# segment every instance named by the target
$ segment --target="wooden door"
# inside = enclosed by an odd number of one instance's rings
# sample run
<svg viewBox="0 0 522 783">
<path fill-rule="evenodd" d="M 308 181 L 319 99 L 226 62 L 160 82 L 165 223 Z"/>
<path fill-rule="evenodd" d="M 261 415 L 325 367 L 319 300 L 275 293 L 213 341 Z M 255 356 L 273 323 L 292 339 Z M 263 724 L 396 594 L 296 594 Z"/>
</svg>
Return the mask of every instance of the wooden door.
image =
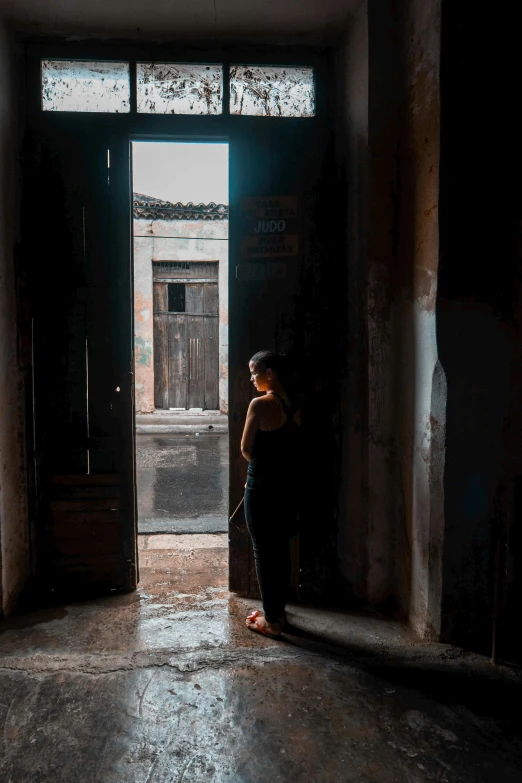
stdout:
<svg viewBox="0 0 522 783">
<path fill-rule="evenodd" d="M 200 408 L 208 410 L 217 410 L 219 406 L 218 391 L 219 369 L 218 312 L 218 284 L 213 282 L 205 283 L 173 280 L 172 282 L 154 281 L 154 342 L 155 406 L 159 408 Z M 175 297 L 169 296 L 169 286 L 183 286 L 183 297 L 177 302 Z M 183 305 L 183 311 L 173 311 L 174 307 Z"/>
<path fill-rule="evenodd" d="M 204 400 L 204 408 L 208 410 L 219 410 L 219 308 L 218 287 L 217 283 L 209 283 L 204 285 L 203 293 L 204 297 L 203 308 L 204 306 L 203 337 L 205 349 L 204 384 L 203 394 Z"/>
<path fill-rule="evenodd" d="M 132 354 L 129 145 L 100 128 L 87 133 L 60 117 L 43 132 L 31 134 L 26 145 L 23 202 L 23 264 L 28 286 L 32 325 L 33 388 L 31 401 L 35 457 L 36 515 L 41 587 L 51 595 L 71 597 L 132 590 L 137 583 Z"/>
<path fill-rule="evenodd" d="M 204 321 L 204 295 L 203 284 L 199 283 L 186 284 L 186 310 L 188 354 L 188 369 L 187 408 L 204 408 L 205 368 Z"/>
<path fill-rule="evenodd" d="M 248 360 L 256 352 L 266 348 L 291 353 L 295 359 L 313 367 L 305 393 L 311 398 L 325 373 L 324 364 L 339 365 L 339 355 L 328 359 L 335 350 L 334 330 L 329 323 L 328 296 L 332 301 L 332 273 L 336 258 L 328 249 L 329 236 L 336 234 L 327 212 L 334 214 L 332 176 L 333 167 L 328 159 L 328 126 L 319 119 L 266 119 L 263 126 L 253 118 L 243 118 L 242 133 L 232 137 L 230 143 L 229 374 L 230 509 L 236 508 L 244 492 L 247 464 L 240 452 L 241 435 L 249 402 L 255 393 L 249 380 Z M 303 498 L 310 519 L 295 545 L 292 557 L 292 596 L 311 600 L 326 595 L 326 582 L 335 569 L 335 513 L 332 508 L 335 451 L 325 443 L 330 422 L 314 424 L 308 415 L 306 425 L 307 459 L 302 478 Z M 254 596 L 259 594 L 249 536 L 241 507 L 230 526 L 229 586 L 234 592 Z M 297 218 L 287 222 L 288 233 L 295 238 L 281 243 L 281 250 L 272 255 L 270 249 L 263 255 L 250 252 L 258 226 L 246 217 L 245 205 L 258 202 L 279 216 L 278 209 L 297 204 Z M 321 486 L 321 493 L 312 491 Z M 264 223 L 271 228 L 268 217 Z"/>
</svg>

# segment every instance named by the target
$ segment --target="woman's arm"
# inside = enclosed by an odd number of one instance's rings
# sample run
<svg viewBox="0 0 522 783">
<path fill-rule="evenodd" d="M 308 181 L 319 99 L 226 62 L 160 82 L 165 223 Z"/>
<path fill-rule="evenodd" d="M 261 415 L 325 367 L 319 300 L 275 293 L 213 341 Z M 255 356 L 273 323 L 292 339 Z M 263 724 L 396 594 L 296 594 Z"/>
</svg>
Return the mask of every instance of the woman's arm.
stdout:
<svg viewBox="0 0 522 783">
<path fill-rule="evenodd" d="M 259 427 L 260 415 L 259 405 L 261 398 L 255 398 L 250 403 L 246 418 L 241 443 L 241 452 L 244 458 L 248 461 L 250 461 L 256 433 Z"/>
</svg>

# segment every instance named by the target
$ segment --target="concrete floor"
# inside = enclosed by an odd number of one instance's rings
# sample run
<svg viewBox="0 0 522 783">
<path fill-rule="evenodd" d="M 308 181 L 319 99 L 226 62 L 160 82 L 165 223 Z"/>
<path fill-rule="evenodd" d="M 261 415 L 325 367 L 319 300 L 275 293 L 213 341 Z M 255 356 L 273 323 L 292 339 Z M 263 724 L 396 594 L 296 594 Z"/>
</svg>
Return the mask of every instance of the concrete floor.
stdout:
<svg viewBox="0 0 522 783">
<path fill-rule="evenodd" d="M 290 607 L 291 632 L 282 643 L 254 634 L 244 627 L 245 613 L 257 603 L 232 596 L 226 589 L 227 541 L 224 535 L 140 536 L 141 584 L 136 593 L 54 608 L 10 619 L 0 629 L 0 780 L 5 783 L 295 783 L 520 783 L 522 776 L 522 746 L 520 736 L 521 673 L 491 666 L 488 660 L 448 646 L 416 643 L 399 624 L 376 618 Z"/>
<path fill-rule="evenodd" d="M 178 433 L 149 435 L 136 434 L 137 489 L 138 495 L 138 528 L 140 533 L 209 533 L 226 532 L 228 528 L 228 435 L 224 433 L 211 433 L 202 431 L 199 435 Z"/>
</svg>

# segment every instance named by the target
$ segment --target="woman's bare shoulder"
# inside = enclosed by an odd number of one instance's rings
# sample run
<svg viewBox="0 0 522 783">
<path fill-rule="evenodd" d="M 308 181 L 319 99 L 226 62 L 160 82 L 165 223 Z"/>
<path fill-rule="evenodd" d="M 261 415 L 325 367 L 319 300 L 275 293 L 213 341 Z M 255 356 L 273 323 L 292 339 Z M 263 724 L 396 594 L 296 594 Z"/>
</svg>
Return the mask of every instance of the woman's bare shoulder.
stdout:
<svg viewBox="0 0 522 783">
<path fill-rule="evenodd" d="M 249 408 L 249 412 L 253 412 L 258 414 L 267 409 L 267 400 L 270 405 L 270 396 L 264 395 L 259 397 L 255 397 L 250 401 Z"/>
<path fill-rule="evenodd" d="M 249 406 L 252 410 L 261 411 L 269 410 L 273 408 L 279 407 L 279 402 L 272 394 L 266 394 L 259 397 L 256 397 L 252 399 Z"/>
</svg>

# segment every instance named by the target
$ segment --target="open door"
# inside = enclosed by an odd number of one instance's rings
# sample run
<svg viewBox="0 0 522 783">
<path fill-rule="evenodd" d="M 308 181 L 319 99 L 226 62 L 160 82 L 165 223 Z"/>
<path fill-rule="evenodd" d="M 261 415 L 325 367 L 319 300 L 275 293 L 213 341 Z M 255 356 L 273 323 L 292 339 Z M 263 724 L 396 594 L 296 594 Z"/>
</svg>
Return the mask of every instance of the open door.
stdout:
<svg viewBox="0 0 522 783">
<path fill-rule="evenodd" d="M 131 284 L 129 143 L 117 142 L 103 126 L 79 127 L 68 117 L 48 119 L 45 131 L 31 133 L 26 140 L 24 161 L 25 167 L 22 213 L 22 254 L 32 329 L 32 400 L 36 506 L 35 510 L 40 586 L 46 593 L 70 597 L 133 590 L 137 582 L 136 524 L 134 479 Z"/>
<path fill-rule="evenodd" d="M 244 492 L 247 464 L 240 452 L 240 440 L 249 401 L 255 394 L 249 379 L 248 361 L 256 351 L 272 348 L 292 354 L 297 361 L 315 351 L 310 340 L 321 341 L 322 333 L 320 326 L 325 311 L 320 304 L 321 281 L 327 273 L 329 261 L 321 235 L 323 184 L 330 175 L 328 157 L 329 130 L 324 121 L 317 118 L 268 118 L 242 117 L 242 134 L 230 139 L 229 379 L 230 479 L 230 508 L 236 508 Z M 258 589 L 250 541 L 241 507 L 230 525 L 230 590 L 256 598 Z M 300 596 L 299 573 L 307 557 L 306 550 L 317 548 L 317 542 L 301 533 L 299 543 L 294 542 L 292 556 L 292 598 Z M 321 474 L 316 472 L 311 481 L 321 481 Z M 326 464 L 329 458 L 328 452 L 321 459 Z M 311 453 L 309 464 L 313 472 L 314 465 Z M 310 436 L 309 442 L 312 453 L 314 440 Z M 326 344 L 322 349 L 324 354 L 330 348 Z M 310 480 L 303 476 L 303 487 Z"/>
</svg>

